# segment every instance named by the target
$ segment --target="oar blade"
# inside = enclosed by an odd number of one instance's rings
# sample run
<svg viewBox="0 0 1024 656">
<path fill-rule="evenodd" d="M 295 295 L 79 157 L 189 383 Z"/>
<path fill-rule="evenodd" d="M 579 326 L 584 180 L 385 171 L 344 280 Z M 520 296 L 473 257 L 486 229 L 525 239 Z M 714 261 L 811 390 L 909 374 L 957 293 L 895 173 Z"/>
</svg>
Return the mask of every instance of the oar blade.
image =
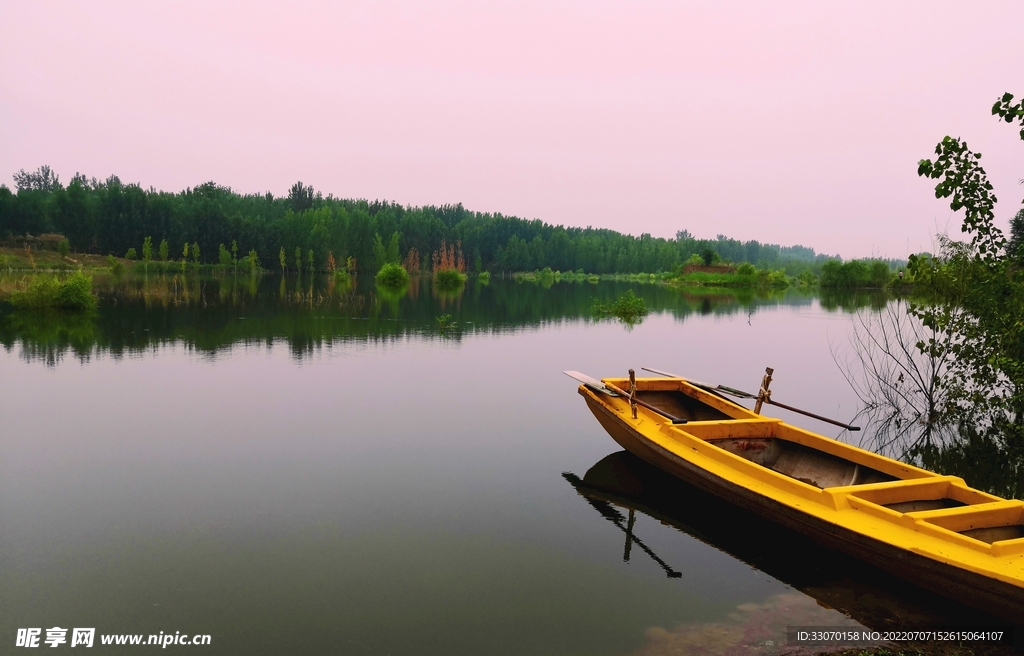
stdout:
<svg viewBox="0 0 1024 656">
<path fill-rule="evenodd" d="M 578 381 L 593 390 L 614 397 L 619 395 L 599 380 L 577 371 L 570 370 L 562 372 L 566 375 Z"/>
</svg>

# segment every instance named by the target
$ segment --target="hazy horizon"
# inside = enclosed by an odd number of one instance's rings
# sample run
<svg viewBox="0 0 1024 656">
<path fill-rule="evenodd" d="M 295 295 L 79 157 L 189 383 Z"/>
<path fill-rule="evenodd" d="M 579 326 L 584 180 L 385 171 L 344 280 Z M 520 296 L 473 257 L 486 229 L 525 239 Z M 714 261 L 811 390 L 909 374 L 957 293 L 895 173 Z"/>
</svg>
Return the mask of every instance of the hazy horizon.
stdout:
<svg viewBox="0 0 1024 656">
<path fill-rule="evenodd" d="M 262 4 L 222 2 L 143 6 L 120 1 L 83 4 L 0 2 L 0 16 L 9 30 L 0 47 L 0 182 L 13 189 L 12 173 L 50 164 L 66 184 L 75 172 L 176 192 L 211 180 L 241 193 L 284 193 L 298 179 L 336 197 L 388 200 L 404 205 L 462 204 L 471 210 L 670 238 L 683 228 L 700 238 L 726 236 L 855 257 L 899 257 L 932 248 L 937 230 L 959 235 L 960 217 L 932 195 L 933 182 L 916 177 L 916 166 L 945 134 L 963 137 L 980 153 L 998 196 L 997 225 L 1004 227 L 1020 206 L 1024 151 L 1016 130 L 990 115 L 990 106 L 1004 91 L 1023 95 L 1024 43 L 1015 32 L 1024 19 L 1024 5 L 1008 1 L 967 6 L 956 3 L 734 4 L 472 2 L 451 1 L 423 5 L 411 2 Z"/>
</svg>

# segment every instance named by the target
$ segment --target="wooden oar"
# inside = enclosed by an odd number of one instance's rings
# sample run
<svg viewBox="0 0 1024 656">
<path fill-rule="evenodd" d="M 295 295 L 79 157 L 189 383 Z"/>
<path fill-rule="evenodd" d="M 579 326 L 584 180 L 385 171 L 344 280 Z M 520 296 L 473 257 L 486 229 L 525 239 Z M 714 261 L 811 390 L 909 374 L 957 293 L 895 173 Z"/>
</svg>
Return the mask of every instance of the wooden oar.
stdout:
<svg viewBox="0 0 1024 656">
<path fill-rule="evenodd" d="M 646 367 L 641 368 L 645 370 L 660 375 L 672 378 L 678 378 L 684 380 L 690 384 L 711 392 L 723 392 L 740 398 L 757 399 L 757 395 L 721 385 L 711 385 L 666 372 Z M 860 427 L 847 424 L 778 402 L 769 397 L 762 399 L 764 403 L 770 404 L 806 416 L 852 431 L 860 431 Z"/>
<path fill-rule="evenodd" d="M 612 384 L 606 383 L 576 371 L 564 371 L 563 373 L 572 378 L 579 381 L 589 388 L 599 392 L 612 396 L 620 396 L 629 399 L 630 395 L 626 392 Z M 689 421 L 670 414 L 664 410 L 642 400 L 634 397 L 632 401 L 639 405 L 662 415 L 669 419 L 675 424 L 684 424 Z"/>
</svg>

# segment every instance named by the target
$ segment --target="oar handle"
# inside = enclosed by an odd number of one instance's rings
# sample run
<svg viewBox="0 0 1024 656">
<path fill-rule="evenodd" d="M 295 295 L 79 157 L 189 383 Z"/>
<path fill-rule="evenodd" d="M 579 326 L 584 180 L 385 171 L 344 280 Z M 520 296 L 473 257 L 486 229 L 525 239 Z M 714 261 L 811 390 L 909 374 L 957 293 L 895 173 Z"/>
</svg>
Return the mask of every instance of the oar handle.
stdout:
<svg viewBox="0 0 1024 656">
<path fill-rule="evenodd" d="M 857 426 L 853 426 L 806 411 L 778 402 L 768 398 L 765 403 L 771 404 L 796 413 L 800 414 L 852 431 L 858 431 L 862 429 Z"/>
</svg>

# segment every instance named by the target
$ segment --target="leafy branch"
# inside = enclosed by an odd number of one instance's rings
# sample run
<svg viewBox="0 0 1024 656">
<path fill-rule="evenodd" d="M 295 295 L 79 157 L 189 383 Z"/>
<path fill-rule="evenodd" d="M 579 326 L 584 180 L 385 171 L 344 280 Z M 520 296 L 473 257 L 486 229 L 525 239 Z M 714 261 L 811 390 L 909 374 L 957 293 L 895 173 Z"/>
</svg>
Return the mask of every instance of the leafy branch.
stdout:
<svg viewBox="0 0 1024 656">
<path fill-rule="evenodd" d="M 1014 95 L 1006 92 L 992 107 L 992 114 L 998 116 L 1007 122 L 1012 124 L 1016 120 L 1021 123 L 1020 137 L 1024 141 L 1024 100 L 1014 105 L 1012 103 Z"/>
<path fill-rule="evenodd" d="M 961 231 L 972 235 L 971 244 L 976 250 L 978 259 L 988 264 L 994 263 L 1007 242 L 1002 232 L 994 224 L 994 209 L 997 199 L 992 192 L 993 188 L 984 169 L 980 164 L 981 154 L 972 152 L 965 141 L 947 136 L 935 147 L 936 160 L 924 159 L 919 162 L 917 175 L 940 180 L 935 189 L 935 198 L 951 198 L 950 207 L 953 211 L 964 210 L 965 214 Z"/>
</svg>

